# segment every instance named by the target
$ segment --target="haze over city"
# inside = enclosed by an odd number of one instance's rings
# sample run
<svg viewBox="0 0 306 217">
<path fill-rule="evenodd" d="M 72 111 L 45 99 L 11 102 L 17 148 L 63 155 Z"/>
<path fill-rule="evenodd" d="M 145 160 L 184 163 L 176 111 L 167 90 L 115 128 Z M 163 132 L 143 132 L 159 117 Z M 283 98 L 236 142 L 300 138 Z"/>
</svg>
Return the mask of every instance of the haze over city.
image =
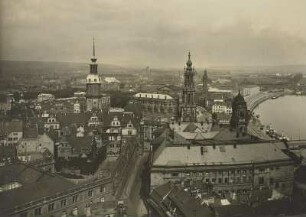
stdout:
<svg viewBox="0 0 306 217">
<path fill-rule="evenodd" d="M 293 217 L 306 216 L 306 24 L 306 0 L 89 0 L 0 0 L 0 200 L 0 216 L 19 217 L 235 217 L 270 217 L 274 216 Z"/>
<path fill-rule="evenodd" d="M 157 0 L 139 1 L 133 0 L 129 1 L 117 0 L 113 1 L 57 0 L 1 0 L 1 60 L 50 61 L 86 62 L 91 52 L 91 38 L 96 37 L 96 47 L 99 63 L 129 66 L 147 66 L 165 68 L 170 67 L 181 68 L 186 58 L 185 53 L 191 49 L 196 67 L 247 65 L 283 65 L 306 64 L 306 15 L 305 11 L 306 1 L 300 0 L 260 0 L 256 1 L 234 0 L 225 1 L 211 0 L 195 0 L 191 1 L 175 0 L 165 1 Z"/>
</svg>

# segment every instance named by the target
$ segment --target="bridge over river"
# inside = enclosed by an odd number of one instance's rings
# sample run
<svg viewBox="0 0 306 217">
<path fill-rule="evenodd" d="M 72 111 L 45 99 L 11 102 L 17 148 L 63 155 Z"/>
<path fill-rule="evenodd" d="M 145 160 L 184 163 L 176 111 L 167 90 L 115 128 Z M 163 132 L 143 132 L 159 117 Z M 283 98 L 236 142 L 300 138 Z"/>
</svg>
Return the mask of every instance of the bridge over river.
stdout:
<svg viewBox="0 0 306 217">
<path fill-rule="evenodd" d="M 252 111 L 261 103 L 267 100 L 275 97 L 276 98 L 277 98 L 286 94 L 286 92 L 261 92 L 259 93 L 245 98 L 246 103 L 249 110 Z"/>
<path fill-rule="evenodd" d="M 261 92 L 259 93 L 245 98 L 246 104 L 247 102 L 247 107 L 251 112 L 261 103 L 267 100 L 275 97 L 276 98 L 285 95 L 285 92 Z M 263 140 L 274 140 L 266 134 L 262 129 L 261 131 L 261 123 L 259 119 L 253 116 L 249 124 L 248 125 L 248 132 L 249 134 L 254 136 Z"/>
</svg>

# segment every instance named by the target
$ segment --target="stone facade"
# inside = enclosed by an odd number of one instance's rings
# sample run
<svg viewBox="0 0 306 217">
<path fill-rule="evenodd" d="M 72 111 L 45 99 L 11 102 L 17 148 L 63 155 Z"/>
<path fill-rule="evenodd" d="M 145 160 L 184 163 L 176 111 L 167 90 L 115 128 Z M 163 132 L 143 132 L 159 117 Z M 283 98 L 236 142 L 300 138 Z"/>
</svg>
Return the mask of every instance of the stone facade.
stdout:
<svg viewBox="0 0 306 217">
<path fill-rule="evenodd" d="M 178 107 L 178 100 L 171 96 L 166 94 L 150 93 L 138 93 L 133 96 L 133 98 L 130 103 L 140 104 L 142 107 L 144 114 L 145 117 L 153 117 L 153 119 L 160 119 L 160 120 L 164 119 L 169 121 L 172 117 L 177 117 Z"/>
<path fill-rule="evenodd" d="M 285 195 L 291 195 L 293 183 L 293 176 L 295 165 L 293 161 L 283 153 L 278 151 L 278 156 L 270 159 L 263 158 L 258 160 L 256 156 L 249 155 L 245 157 L 238 157 L 246 150 L 244 146 L 248 146 L 248 151 L 252 152 L 261 147 L 269 152 L 273 145 L 265 144 L 246 144 L 244 145 L 237 145 L 237 147 L 223 146 L 199 146 L 169 147 L 161 153 L 157 150 L 160 155 L 152 159 L 151 176 L 151 189 L 171 181 L 179 185 L 184 185 L 190 182 L 200 181 L 212 185 L 212 190 L 220 195 L 231 192 L 237 194 L 249 192 L 255 189 L 267 188 L 275 190 Z M 222 153 L 226 154 L 228 159 L 231 158 L 231 162 L 221 158 Z M 272 146 L 266 150 L 265 145 Z M 164 158 L 171 154 L 173 157 Z M 245 161 L 240 161 L 239 159 L 245 158 Z M 185 162 L 184 157 L 189 160 Z M 184 155 L 182 152 L 186 152 Z"/>
</svg>

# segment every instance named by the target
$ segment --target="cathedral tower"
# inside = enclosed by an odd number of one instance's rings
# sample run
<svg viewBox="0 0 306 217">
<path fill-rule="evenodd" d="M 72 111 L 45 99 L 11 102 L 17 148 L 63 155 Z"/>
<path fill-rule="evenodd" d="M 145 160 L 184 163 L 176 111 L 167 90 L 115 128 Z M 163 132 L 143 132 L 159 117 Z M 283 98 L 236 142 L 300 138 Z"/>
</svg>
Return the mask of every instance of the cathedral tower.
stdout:
<svg viewBox="0 0 306 217">
<path fill-rule="evenodd" d="M 192 68 L 192 64 L 190 52 L 188 54 L 188 60 L 186 64 L 188 66 L 185 68 L 184 75 L 184 85 L 182 95 L 182 104 L 180 109 L 181 121 L 186 122 L 196 122 L 196 106 L 194 97 L 195 95 L 194 75 L 195 73 L 194 69 Z"/>
<path fill-rule="evenodd" d="M 208 108 L 209 104 L 209 99 L 208 84 L 208 78 L 207 71 L 205 68 L 204 73 L 202 78 L 203 90 L 203 103 L 205 108 Z"/>
<path fill-rule="evenodd" d="M 91 59 L 90 68 L 90 72 L 87 76 L 86 81 L 86 103 L 87 111 L 97 110 L 101 110 L 102 109 L 101 88 L 101 78 L 98 73 L 98 67 L 97 62 L 96 64 L 97 59 L 95 56 L 95 43 L 93 38 L 93 56 Z"/>
<path fill-rule="evenodd" d="M 241 135 L 245 135 L 247 132 L 247 125 L 249 120 L 249 116 L 246 103 L 243 96 L 241 94 L 239 89 L 239 92 L 237 96 L 233 99 L 232 106 L 232 114 L 230 122 L 230 126 L 232 130 L 235 129 L 237 137 L 238 137 Z"/>
<path fill-rule="evenodd" d="M 207 71 L 205 68 L 204 73 L 202 78 L 203 86 L 203 92 L 206 96 L 208 93 L 208 78 Z"/>
</svg>

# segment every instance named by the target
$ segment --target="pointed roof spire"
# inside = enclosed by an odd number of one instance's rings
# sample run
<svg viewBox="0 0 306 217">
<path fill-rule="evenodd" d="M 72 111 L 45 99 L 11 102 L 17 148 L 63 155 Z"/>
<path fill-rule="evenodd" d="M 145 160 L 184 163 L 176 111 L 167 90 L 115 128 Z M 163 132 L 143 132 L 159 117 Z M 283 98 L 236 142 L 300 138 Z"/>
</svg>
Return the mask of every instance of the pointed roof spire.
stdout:
<svg viewBox="0 0 306 217">
<path fill-rule="evenodd" d="M 92 56 L 91 60 L 94 64 L 97 60 L 97 58 L 95 56 L 95 40 L 93 37 L 93 52 L 92 50 L 93 54 L 93 56 Z"/>
<path fill-rule="evenodd" d="M 191 58 L 190 50 L 189 49 L 188 56 L 189 61 Z"/>
<path fill-rule="evenodd" d="M 95 39 L 93 37 L 93 57 L 95 57 Z"/>
</svg>

